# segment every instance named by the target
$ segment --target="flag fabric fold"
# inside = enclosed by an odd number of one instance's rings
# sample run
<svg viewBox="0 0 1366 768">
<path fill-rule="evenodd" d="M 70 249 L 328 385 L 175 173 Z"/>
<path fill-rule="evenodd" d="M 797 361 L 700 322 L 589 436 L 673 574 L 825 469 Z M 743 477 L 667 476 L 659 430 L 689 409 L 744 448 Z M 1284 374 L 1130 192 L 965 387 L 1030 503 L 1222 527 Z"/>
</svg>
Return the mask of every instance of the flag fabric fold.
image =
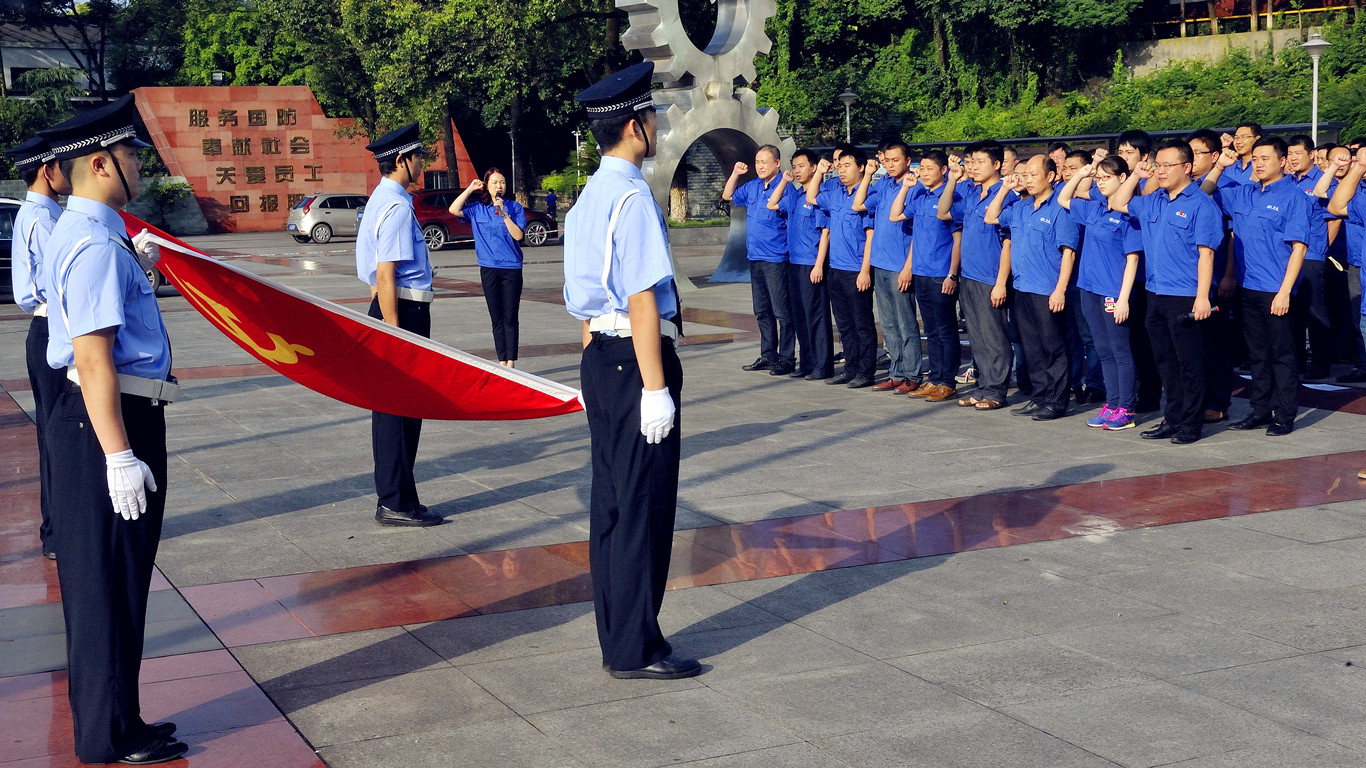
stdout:
<svg viewBox="0 0 1366 768">
<path fill-rule="evenodd" d="M 353 310 L 285 286 L 213 258 L 130 214 L 122 213 L 130 235 L 147 229 L 162 248 L 158 268 L 198 312 L 239 346 L 277 372 L 313 391 L 360 408 L 414 418 L 444 420 L 509 420 L 543 418 L 582 410 L 576 389 L 436 343 Z"/>
</svg>

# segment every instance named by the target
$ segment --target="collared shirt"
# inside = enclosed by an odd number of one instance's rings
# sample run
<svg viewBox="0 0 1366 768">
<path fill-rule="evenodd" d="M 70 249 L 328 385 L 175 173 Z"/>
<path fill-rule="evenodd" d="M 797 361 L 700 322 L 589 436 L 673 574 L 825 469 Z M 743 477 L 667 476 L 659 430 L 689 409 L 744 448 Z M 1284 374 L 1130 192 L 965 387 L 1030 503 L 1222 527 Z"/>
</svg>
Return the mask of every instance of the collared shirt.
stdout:
<svg viewBox="0 0 1366 768">
<path fill-rule="evenodd" d="M 767 205 L 776 184 L 782 183 L 777 176 L 766 182 L 758 178 L 752 179 L 735 190 L 732 200 L 732 205 L 746 208 L 746 236 L 747 256 L 750 261 L 784 262 L 788 260 L 787 224 L 777 211 L 769 210 Z"/>
<path fill-rule="evenodd" d="M 109 328 L 116 329 L 112 360 L 118 373 L 165 381 L 171 370 L 171 355 L 169 342 L 152 286 L 136 258 L 123 221 L 116 210 L 94 200 L 71 196 L 49 239 L 43 263 L 45 281 L 55 308 L 50 310 L 47 362 L 55 369 L 75 364 L 71 339 Z"/>
<path fill-rule="evenodd" d="M 523 265 L 523 254 L 520 242 L 512 237 L 502 217 L 498 215 L 492 205 L 473 201 L 462 208 L 462 215 L 471 225 L 475 241 L 476 259 L 479 267 L 520 269 Z M 504 213 L 524 231 L 527 219 L 523 206 L 513 200 L 504 199 L 503 204 Z"/>
<path fill-rule="evenodd" d="M 425 241 L 413 207 L 411 194 L 394 180 L 383 177 L 369 198 L 359 228 L 356 244 L 357 273 L 360 280 L 371 286 L 376 285 L 377 262 L 395 262 L 395 286 L 425 291 L 432 290 L 432 273 Z"/>
<path fill-rule="evenodd" d="M 1309 201 L 1291 177 L 1284 177 L 1266 186 L 1260 183 L 1225 190 L 1224 196 L 1233 214 L 1233 228 L 1241 247 L 1235 250 L 1238 257 L 1237 269 L 1240 285 L 1246 289 L 1274 293 L 1281 289 L 1294 243 L 1309 243 L 1311 208 Z"/>
<path fill-rule="evenodd" d="M 1349 262 L 1356 266 L 1362 266 L 1366 261 L 1366 181 L 1362 181 L 1347 206 L 1347 216 L 1343 225 L 1343 233 L 1346 237 L 1346 245 L 1348 250 Z"/>
<path fill-rule="evenodd" d="M 1337 218 L 1327 212 L 1327 199 L 1320 199 L 1314 195 L 1313 189 L 1324 173 L 1316 166 L 1312 166 L 1302 177 L 1291 177 L 1294 184 L 1307 196 L 1310 203 L 1309 240 L 1305 257 L 1306 261 L 1325 261 L 1329 250 L 1328 237 L 1328 222 Z"/>
<path fill-rule="evenodd" d="M 961 226 L 962 234 L 960 249 L 960 261 L 962 277 L 990 285 L 995 285 L 1000 267 L 1002 239 L 999 225 L 987 225 L 984 220 L 985 213 L 998 191 L 1001 183 L 998 179 L 983 195 L 981 186 L 971 181 L 961 181 L 955 189 L 953 210 L 955 221 Z"/>
<path fill-rule="evenodd" d="M 901 183 L 888 175 L 870 182 L 865 202 L 865 206 L 874 230 L 870 260 L 871 266 L 884 270 L 900 272 L 905 266 L 912 242 L 910 221 L 891 222 L 889 218 L 893 203 L 900 191 Z"/>
<path fill-rule="evenodd" d="M 828 216 L 816 205 L 807 201 L 805 189 L 793 184 L 789 184 L 780 201 L 779 213 L 786 219 L 790 263 L 805 266 L 815 266 L 822 229 L 828 228 Z"/>
<path fill-rule="evenodd" d="M 1222 213 L 1212 199 L 1192 183 L 1184 187 L 1174 199 L 1164 190 L 1159 190 L 1150 195 L 1136 196 L 1129 203 L 1129 213 L 1140 226 L 1144 253 L 1147 290 L 1159 295 L 1195 297 L 1198 291 L 1199 246 L 1218 249 L 1224 235 Z M 1217 275 L 1211 282 L 1211 287 L 1217 284 Z"/>
<path fill-rule="evenodd" d="M 1108 209 L 1108 202 L 1096 191 L 1097 199 L 1073 198 L 1070 204 L 1072 217 L 1077 224 L 1086 228 L 1086 236 L 1082 246 L 1077 278 L 1078 288 L 1106 297 L 1118 297 L 1122 289 L 1124 273 L 1127 263 L 1127 255 L 1142 250 L 1141 236 L 1137 223 L 1128 214 Z"/>
<path fill-rule="evenodd" d="M 1069 212 L 1058 203 L 1055 196 L 1051 195 L 1041 204 L 1037 205 L 1033 199 L 1025 199 L 1009 207 L 1001 215 L 1001 227 L 1007 231 L 1006 237 L 1011 240 L 1011 257 L 1013 284 L 1017 291 L 1039 295 L 1050 295 L 1056 290 L 1060 275 L 1063 248 L 1078 249 L 1079 232 Z"/>
<path fill-rule="evenodd" d="M 565 300 L 567 311 L 577 319 L 586 320 L 613 312 L 628 314 L 628 297 L 653 288 L 661 319 L 671 318 L 677 313 L 678 303 L 665 219 L 638 167 L 623 158 L 607 156 L 602 158 L 597 172 L 591 176 L 577 202 L 566 215 L 564 244 Z M 619 201 L 631 190 L 637 191 L 622 204 L 612 236 L 611 263 L 607 266 L 605 250 L 609 220 Z"/>
<path fill-rule="evenodd" d="M 942 185 L 932 190 L 928 189 L 922 184 L 917 184 L 908 192 L 905 204 L 905 213 L 912 225 L 912 273 L 917 276 L 938 277 L 948 277 L 952 264 L 953 234 L 962 230 L 962 224 L 956 220 L 945 221 L 938 219 L 938 203 L 943 191 Z"/>
<path fill-rule="evenodd" d="M 830 268 L 857 272 L 862 270 L 863 256 L 866 239 L 866 230 L 872 228 L 872 222 L 866 213 L 853 211 L 852 204 L 857 185 L 848 190 L 842 184 L 837 184 L 818 193 L 817 204 L 827 217 L 826 227 L 830 233 L 828 252 Z"/>
<path fill-rule="evenodd" d="M 47 300 L 44 287 L 42 267 L 46 244 L 57 221 L 62 214 L 62 209 L 53 198 L 28 190 L 24 202 L 16 214 L 13 226 L 11 250 L 12 278 L 12 295 L 16 303 L 27 312 L 34 312 L 39 305 Z"/>
<path fill-rule="evenodd" d="M 1238 185 L 1246 185 L 1256 183 L 1252 176 L 1253 171 L 1251 162 L 1247 161 L 1245 165 L 1241 158 L 1232 165 L 1226 168 L 1222 173 L 1218 182 L 1219 186 L 1224 187 Z"/>
</svg>

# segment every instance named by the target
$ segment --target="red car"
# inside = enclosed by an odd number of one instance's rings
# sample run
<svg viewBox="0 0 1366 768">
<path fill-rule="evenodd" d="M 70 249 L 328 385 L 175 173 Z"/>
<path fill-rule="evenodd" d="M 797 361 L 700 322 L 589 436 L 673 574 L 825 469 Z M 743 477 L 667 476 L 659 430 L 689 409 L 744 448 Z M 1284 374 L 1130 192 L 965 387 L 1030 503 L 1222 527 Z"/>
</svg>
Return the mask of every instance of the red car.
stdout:
<svg viewBox="0 0 1366 768">
<path fill-rule="evenodd" d="M 449 206 L 462 191 L 457 189 L 436 189 L 417 192 L 414 196 L 414 207 L 429 250 L 440 250 L 448 245 L 473 242 L 472 228 L 468 222 L 449 213 Z M 553 239 L 560 238 L 556 221 L 543 212 L 526 209 L 527 223 L 524 229 L 523 246 L 541 246 Z"/>
</svg>

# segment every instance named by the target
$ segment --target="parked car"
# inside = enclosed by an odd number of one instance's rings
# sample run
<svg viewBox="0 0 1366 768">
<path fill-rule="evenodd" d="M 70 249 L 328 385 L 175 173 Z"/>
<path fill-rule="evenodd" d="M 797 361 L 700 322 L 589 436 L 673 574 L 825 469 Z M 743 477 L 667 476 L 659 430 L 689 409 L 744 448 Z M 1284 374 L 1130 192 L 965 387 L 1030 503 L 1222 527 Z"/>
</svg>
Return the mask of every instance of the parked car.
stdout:
<svg viewBox="0 0 1366 768">
<path fill-rule="evenodd" d="M 320 193 L 304 197 L 290 209 L 285 229 L 298 243 L 314 242 L 324 245 L 337 235 L 356 236 L 357 211 L 365 206 L 368 196 L 355 194 Z"/>
<path fill-rule="evenodd" d="M 458 189 L 435 189 L 420 191 L 414 195 L 414 208 L 429 250 L 439 250 L 451 244 L 473 243 L 472 226 L 465 220 L 449 214 L 449 206 L 462 191 Z M 559 237 L 557 222 L 545 213 L 527 209 L 527 220 L 522 243 L 526 246 L 540 246 Z"/>
<path fill-rule="evenodd" d="M 12 295 L 11 256 L 12 241 L 15 236 L 14 229 L 15 218 L 21 205 L 21 201 L 8 198 L 0 198 L 0 279 L 4 283 L 0 287 L 0 296 L 8 297 L 11 302 L 15 299 Z"/>
</svg>

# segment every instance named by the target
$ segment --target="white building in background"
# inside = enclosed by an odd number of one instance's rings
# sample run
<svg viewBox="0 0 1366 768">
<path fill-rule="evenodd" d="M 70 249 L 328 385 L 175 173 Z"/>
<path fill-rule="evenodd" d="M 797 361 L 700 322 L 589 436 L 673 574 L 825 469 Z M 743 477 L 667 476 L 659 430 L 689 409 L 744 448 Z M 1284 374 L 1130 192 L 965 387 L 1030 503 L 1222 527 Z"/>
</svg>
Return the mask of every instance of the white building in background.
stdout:
<svg viewBox="0 0 1366 768">
<path fill-rule="evenodd" d="M 22 85 L 15 87 L 15 81 L 28 70 L 61 67 L 73 68 L 84 71 L 86 42 L 75 26 L 57 28 L 60 39 L 48 28 L 22 26 L 15 24 L 0 24 L 0 70 L 8 96 L 24 96 Z M 93 89 L 88 77 L 83 74 L 77 78 L 76 86 L 87 92 Z M 100 32 L 98 28 L 88 26 L 85 30 L 91 42 L 98 45 Z M 109 82 L 109 73 L 106 65 L 104 81 Z M 74 50 L 80 61 L 71 55 Z"/>
</svg>

